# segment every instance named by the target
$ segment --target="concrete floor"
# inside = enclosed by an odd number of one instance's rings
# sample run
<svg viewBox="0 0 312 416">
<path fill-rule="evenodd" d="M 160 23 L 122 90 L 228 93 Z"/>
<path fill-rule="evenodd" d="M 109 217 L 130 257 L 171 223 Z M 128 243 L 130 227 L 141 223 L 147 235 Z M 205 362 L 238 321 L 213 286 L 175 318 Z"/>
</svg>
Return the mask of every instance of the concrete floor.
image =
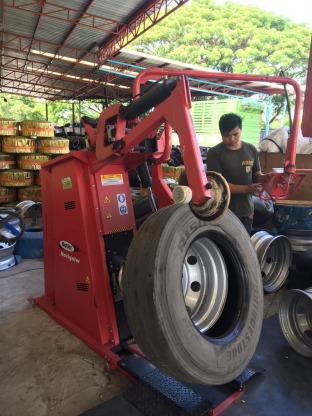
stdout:
<svg viewBox="0 0 312 416">
<path fill-rule="evenodd" d="M 18 264 L 0 273 L 0 416 L 76 416 L 100 403 L 113 397 L 130 386 L 131 382 L 121 373 L 107 374 L 103 358 L 98 355 L 48 316 L 45 312 L 29 303 L 27 298 L 40 296 L 44 293 L 43 284 L 43 259 L 36 259 L 32 260 L 24 259 Z"/>
<path fill-rule="evenodd" d="M 0 273 L 0 416 L 75 416 L 119 394 L 133 384 L 123 375 L 117 371 L 112 374 L 108 374 L 105 369 L 105 362 L 102 357 L 97 354 L 56 322 L 43 311 L 27 301 L 29 297 L 41 296 L 44 292 L 43 283 L 43 259 L 23 259 L 20 263 Z M 280 290 L 276 294 L 265 295 L 265 318 L 277 313 L 279 299 L 284 290 Z"/>
</svg>

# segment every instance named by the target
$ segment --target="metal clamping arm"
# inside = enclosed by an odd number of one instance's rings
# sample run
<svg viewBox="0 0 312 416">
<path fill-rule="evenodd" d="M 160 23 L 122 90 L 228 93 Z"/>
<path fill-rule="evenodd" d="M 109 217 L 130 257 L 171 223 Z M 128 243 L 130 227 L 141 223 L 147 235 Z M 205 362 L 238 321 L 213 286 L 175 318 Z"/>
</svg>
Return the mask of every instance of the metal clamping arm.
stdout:
<svg viewBox="0 0 312 416">
<path fill-rule="evenodd" d="M 190 112 L 191 105 L 191 101 L 188 83 L 185 77 L 179 77 L 174 80 L 166 80 L 165 85 L 157 86 L 150 91 L 148 100 L 143 97 L 138 99 L 127 109 L 121 109 L 121 105 L 115 104 L 102 112 L 99 118 L 97 126 L 96 145 L 96 155 L 98 159 L 107 164 L 119 158 L 125 157 L 131 153 L 136 146 L 146 138 L 154 137 L 161 125 L 168 123 L 177 133 L 179 138 L 181 149 L 183 153 L 185 165 L 189 180 L 189 185 L 192 190 L 193 196 L 191 201 L 195 204 L 201 204 L 211 198 L 210 189 L 207 189 L 207 179 L 198 144 Z M 126 119 L 123 115 L 125 112 L 127 119 L 137 116 L 143 110 L 147 111 L 151 104 L 155 106 L 150 113 L 132 128 L 130 132 L 126 132 Z M 116 125 L 116 137 L 114 143 L 108 143 L 105 139 L 105 126 L 111 122 L 112 119 Z M 166 96 L 162 102 L 160 98 Z"/>
</svg>

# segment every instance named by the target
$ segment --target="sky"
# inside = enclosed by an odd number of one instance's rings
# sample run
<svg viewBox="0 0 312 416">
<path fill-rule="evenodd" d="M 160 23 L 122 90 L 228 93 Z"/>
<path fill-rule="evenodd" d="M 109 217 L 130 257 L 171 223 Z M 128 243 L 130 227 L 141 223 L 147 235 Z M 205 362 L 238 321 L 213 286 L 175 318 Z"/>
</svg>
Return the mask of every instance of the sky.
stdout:
<svg viewBox="0 0 312 416">
<path fill-rule="evenodd" d="M 312 5 L 311 0 L 230 0 L 230 1 L 238 3 L 245 5 L 249 5 L 258 7 L 263 10 L 272 12 L 278 15 L 292 19 L 296 23 L 307 23 L 309 28 L 312 30 Z M 216 4 L 220 5 L 224 4 L 227 0 L 215 0 Z"/>
</svg>

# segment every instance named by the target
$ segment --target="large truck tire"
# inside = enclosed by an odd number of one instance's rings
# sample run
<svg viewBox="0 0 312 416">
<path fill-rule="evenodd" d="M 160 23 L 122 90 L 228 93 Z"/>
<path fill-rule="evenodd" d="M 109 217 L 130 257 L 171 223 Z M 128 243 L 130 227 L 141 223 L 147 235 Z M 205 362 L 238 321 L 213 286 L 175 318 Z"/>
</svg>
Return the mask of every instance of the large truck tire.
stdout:
<svg viewBox="0 0 312 416">
<path fill-rule="evenodd" d="M 220 385 L 231 381 L 247 367 L 254 353 L 259 340 L 263 317 L 263 290 L 260 266 L 249 236 L 237 217 L 229 210 L 220 219 L 208 222 L 202 221 L 194 216 L 187 205 L 177 204 L 160 209 L 146 220 L 135 235 L 128 252 L 124 268 L 122 280 L 125 308 L 130 328 L 135 340 L 149 361 L 166 374 L 183 381 L 211 385 Z"/>
</svg>

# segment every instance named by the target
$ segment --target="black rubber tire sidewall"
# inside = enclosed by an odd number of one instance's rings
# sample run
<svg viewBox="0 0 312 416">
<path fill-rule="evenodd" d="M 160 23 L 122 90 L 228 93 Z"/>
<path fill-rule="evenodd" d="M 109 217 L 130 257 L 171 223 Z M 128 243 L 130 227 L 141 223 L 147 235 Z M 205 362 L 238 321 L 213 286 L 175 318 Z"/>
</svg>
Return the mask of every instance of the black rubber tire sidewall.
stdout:
<svg viewBox="0 0 312 416">
<path fill-rule="evenodd" d="M 263 290 L 260 266 L 249 236 L 237 217 L 229 209 L 220 219 L 209 222 L 201 221 L 192 214 L 188 206 L 176 204 L 159 210 L 145 221 L 137 233 L 129 249 L 123 275 L 123 289 L 126 313 L 135 339 L 148 359 L 159 369 L 176 378 L 191 382 L 214 385 L 224 384 L 232 380 L 242 372 L 248 364 L 254 353 L 260 336 L 263 316 Z M 193 324 L 187 313 L 181 287 L 182 268 L 185 255 L 192 241 L 202 234 L 207 232 L 224 242 L 234 254 L 236 266 L 243 271 L 244 279 L 239 284 L 244 294 L 237 316 L 238 323 L 235 329 L 230 331 L 225 342 L 219 344 L 202 335 Z"/>
<path fill-rule="evenodd" d="M 308 250 L 298 255 L 296 262 L 296 267 L 299 271 L 306 272 L 311 271 L 312 269 L 312 249 L 308 249 Z"/>
</svg>

